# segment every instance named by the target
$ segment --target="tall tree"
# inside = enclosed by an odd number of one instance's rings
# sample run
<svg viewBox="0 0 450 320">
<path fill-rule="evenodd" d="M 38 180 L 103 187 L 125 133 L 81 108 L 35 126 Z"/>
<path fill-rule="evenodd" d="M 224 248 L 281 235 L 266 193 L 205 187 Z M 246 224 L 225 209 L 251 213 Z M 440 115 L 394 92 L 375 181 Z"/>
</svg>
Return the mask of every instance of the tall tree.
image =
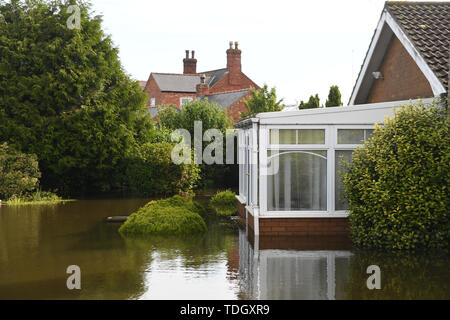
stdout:
<svg viewBox="0 0 450 320">
<path fill-rule="evenodd" d="M 251 92 L 252 96 L 245 101 L 244 104 L 247 112 L 240 112 L 241 118 L 250 117 L 259 113 L 264 112 L 268 112 L 281 111 L 285 105 L 281 102 L 284 100 L 277 100 L 276 89 L 274 88 L 269 89 L 267 84 L 265 84 L 262 89 L 256 90 L 252 87 Z"/>
<path fill-rule="evenodd" d="M 326 101 L 325 106 L 326 107 L 342 106 L 341 95 L 340 91 L 337 85 L 333 85 L 335 86 L 331 86 L 329 91 L 328 98 Z"/>
<path fill-rule="evenodd" d="M 317 93 L 315 96 L 311 95 L 309 99 L 306 103 L 303 101 L 301 101 L 298 108 L 301 110 L 304 109 L 320 108 L 320 99 Z"/>
<path fill-rule="evenodd" d="M 47 188 L 57 188 L 65 193 L 87 190 L 104 191 L 110 190 L 122 184 L 126 157 L 134 152 L 134 148 L 151 138 L 152 122 L 145 114 L 145 102 L 147 98 L 136 81 L 131 80 L 122 68 L 118 55 L 118 49 L 112 45 L 111 38 L 101 30 L 101 17 L 91 15 L 89 2 L 79 0 L 67 1 L 56 0 L 0 1 L 0 11 L 3 21 L 0 26 L 0 139 L 23 152 L 37 154 L 43 176 L 41 182 Z M 69 4 L 76 5 L 79 10 L 79 23 L 72 21 L 78 10 L 69 10 Z"/>
</svg>

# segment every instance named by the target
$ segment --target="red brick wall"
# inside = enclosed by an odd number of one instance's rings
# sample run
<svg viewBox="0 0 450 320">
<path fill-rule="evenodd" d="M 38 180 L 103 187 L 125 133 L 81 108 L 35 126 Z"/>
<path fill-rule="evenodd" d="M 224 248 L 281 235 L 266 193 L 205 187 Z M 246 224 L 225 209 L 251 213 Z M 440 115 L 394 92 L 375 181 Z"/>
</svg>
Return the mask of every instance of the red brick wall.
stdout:
<svg viewBox="0 0 450 320">
<path fill-rule="evenodd" d="M 155 98 L 155 100 L 156 106 L 160 104 L 161 100 L 161 92 L 155 80 L 151 74 L 150 77 L 144 89 L 144 92 L 147 93 L 148 97 L 147 103 L 147 107 L 150 107 L 150 98 Z"/>
<path fill-rule="evenodd" d="M 349 223 L 347 218 L 259 218 L 259 231 L 260 235 L 273 236 L 335 236 L 339 235 L 344 236 L 349 236 Z"/>
<path fill-rule="evenodd" d="M 250 91 L 248 94 L 243 97 L 227 108 L 228 117 L 233 119 L 233 124 L 237 122 L 241 119 L 240 112 L 246 112 L 246 107 L 245 109 L 244 101 L 251 95 Z"/>
<path fill-rule="evenodd" d="M 251 87 L 258 89 L 259 89 L 259 86 L 257 85 L 244 74 L 243 73 L 239 73 L 238 78 L 239 76 L 239 84 L 237 85 L 231 85 L 229 82 L 229 78 L 230 74 L 225 75 L 222 79 L 217 82 L 212 88 L 210 88 L 209 94 L 220 93 L 250 88 Z"/>
<path fill-rule="evenodd" d="M 180 109 L 180 98 L 183 98 L 190 97 L 193 99 L 197 98 L 195 93 L 187 93 L 167 92 L 162 92 L 161 95 L 161 105 L 176 105 L 178 109 L 179 107 Z"/>
<path fill-rule="evenodd" d="M 428 81 L 417 65 L 398 39 L 393 36 L 386 53 L 380 69 L 384 79 L 373 80 L 375 81 L 369 93 L 367 103 L 371 103 L 414 99 L 419 98 L 434 97 L 433 93 Z"/>
<path fill-rule="evenodd" d="M 245 204 L 243 204 L 238 201 L 237 206 L 238 215 L 242 218 L 246 219 Z"/>
</svg>

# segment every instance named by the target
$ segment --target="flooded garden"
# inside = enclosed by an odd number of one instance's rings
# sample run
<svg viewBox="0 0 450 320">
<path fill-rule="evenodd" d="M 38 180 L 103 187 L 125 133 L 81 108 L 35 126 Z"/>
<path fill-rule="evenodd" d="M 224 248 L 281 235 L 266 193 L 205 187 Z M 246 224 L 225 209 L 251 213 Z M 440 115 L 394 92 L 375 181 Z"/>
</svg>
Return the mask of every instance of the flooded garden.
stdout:
<svg viewBox="0 0 450 320">
<path fill-rule="evenodd" d="M 118 231 L 120 224 L 105 222 L 106 217 L 128 215 L 147 203 L 148 199 L 107 199 L 103 200 L 82 200 L 49 206 L 0 206 L 0 299 L 450 299 L 450 271 L 448 267 L 450 260 L 448 255 L 413 253 L 399 255 L 369 251 L 359 251 L 329 240 L 316 247 L 301 246 L 305 239 L 292 239 L 288 241 L 265 239 L 249 239 L 245 227 L 232 220 L 213 217 L 207 220 L 207 233 L 196 236 L 123 237 Z M 68 290 L 65 284 L 69 275 L 65 272 L 69 265 L 78 265 L 81 271 L 81 290 Z M 365 272 L 369 265 L 378 265 L 381 270 L 381 290 L 368 290 L 366 283 L 370 275 Z"/>
</svg>

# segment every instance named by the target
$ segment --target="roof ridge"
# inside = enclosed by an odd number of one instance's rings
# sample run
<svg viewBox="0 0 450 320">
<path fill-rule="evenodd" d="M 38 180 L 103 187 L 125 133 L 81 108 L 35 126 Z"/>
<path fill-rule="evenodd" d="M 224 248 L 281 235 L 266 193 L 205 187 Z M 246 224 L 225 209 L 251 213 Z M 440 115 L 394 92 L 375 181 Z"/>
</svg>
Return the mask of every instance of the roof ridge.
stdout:
<svg viewBox="0 0 450 320">
<path fill-rule="evenodd" d="M 175 73 L 171 73 L 157 72 L 151 72 L 151 74 L 164 75 L 168 75 L 185 76 L 198 76 L 198 78 L 201 74 L 200 73 L 192 74 Z"/>
<path fill-rule="evenodd" d="M 244 91 L 250 91 L 250 88 L 246 88 L 242 89 L 239 89 L 228 91 L 219 92 L 206 95 L 209 96 L 223 94 L 232 93 Z"/>
<path fill-rule="evenodd" d="M 199 72 L 199 74 L 211 72 L 222 70 L 226 70 L 228 68 L 225 67 L 223 68 L 221 68 L 207 71 Z"/>
</svg>

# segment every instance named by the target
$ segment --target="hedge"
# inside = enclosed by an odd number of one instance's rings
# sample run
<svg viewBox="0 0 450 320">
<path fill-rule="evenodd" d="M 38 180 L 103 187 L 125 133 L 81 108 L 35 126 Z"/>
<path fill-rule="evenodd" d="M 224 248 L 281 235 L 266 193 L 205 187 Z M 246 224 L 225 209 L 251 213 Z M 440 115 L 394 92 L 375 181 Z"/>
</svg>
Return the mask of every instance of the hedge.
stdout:
<svg viewBox="0 0 450 320">
<path fill-rule="evenodd" d="M 172 162 L 171 155 L 174 144 L 170 143 L 149 143 L 139 147 L 139 153 L 135 158 L 130 160 L 128 165 L 127 174 L 131 188 L 136 192 L 144 196 L 171 196 L 175 194 L 188 193 L 192 191 L 199 179 L 200 170 L 197 164 L 192 161 L 191 164 L 182 164 L 178 165 Z"/>
<path fill-rule="evenodd" d="M 449 212 L 450 202 L 449 192 L 450 172 L 450 121 L 441 108 L 436 105 L 426 106 L 420 104 L 412 106 L 405 106 L 398 111 L 392 119 L 387 119 L 383 125 L 377 127 L 373 137 L 353 153 L 351 164 L 347 164 L 347 169 L 343 176 L 346 195 L 349 202 L 351 233 L 354 243 L 360 247 L 391 249 L 414 249 L 425 248 L 448 249 L 450 236 L 450 216 Z"/>
</svg>

